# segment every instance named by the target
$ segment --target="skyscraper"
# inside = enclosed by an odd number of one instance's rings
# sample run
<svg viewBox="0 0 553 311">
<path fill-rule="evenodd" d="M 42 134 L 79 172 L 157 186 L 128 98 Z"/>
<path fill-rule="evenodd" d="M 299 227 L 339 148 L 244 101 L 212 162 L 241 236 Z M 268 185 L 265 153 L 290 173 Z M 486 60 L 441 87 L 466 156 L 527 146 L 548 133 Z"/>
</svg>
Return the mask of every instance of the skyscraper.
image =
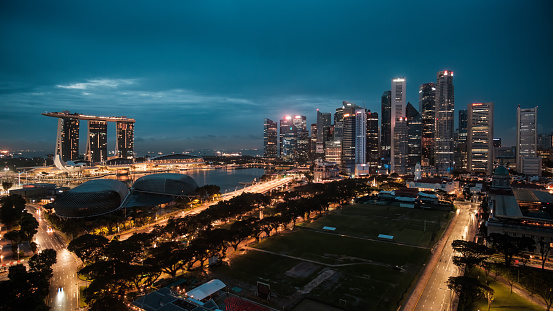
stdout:
<svg viewBox="0 0 553 311">
<path fill-rule="evenodd" d="M 401 118 L 405 116 L 406 99 L 406 83 L 405 78 L 396 78 L 392 80 L 391 91 L 391 156 L 390 154 L 391 162 L 391 172 L 395 172 L 395 166 L 396 160 L 394 160 L 396 157 L 395 152 L 399 150 L 404 150 L 395 145 L 400 142 L 395 140 L 396 136 L 394 133 L 395 129 L 396 122 Z M 403 155 L 399 156 L 403 158 Z"/>
<path fill-rule="evenodd" d="M 311 125 L 310 145 L 310 159 L 312 160 L 316 158 L 316 153 L 317 137 L 317 133 L 318 133 L 317 129 L 317 125 L 318 124 L 314 123 L 312 124 Z"/>
<path fill-rule="evenodd" d="M 87 148 L 86 149 L 86 159 L 92 163 L 102 162 L 107 160 L 107 122 L 102 120 L 89 120 L 88 123 Z"/>
<path fill-rule="evenodd" d="M 392 171 L 400 175 L 404 175 L 407 174 L 408 144 L 408 122 L 406 117 L 398 117 L 395 123 L 395 127 L 393 139 L 393 147 L 392 152 L 393 156 L 392 161 Z"/>
<path fill-rule="evenodd" d="M 493 168 L 493 149 L 494 111 L 494 106 L 492 102 L 487 103 L 473 103 L 468 106 L 468 130 L 467 141 L 468 163 L 467 168 L 472 173 L 483 173 L 491 176 Z"/>
<path fill-rule="evenodd" d="M 435 147 L 435 157 L 436 171 L 438 175 L 447 175 L 453 172 L 454 164 L 454 97 L 453 72 L 449 71 L 439 71 L 437 75 L 436 92 L 436 124 Z"/>
<path fill-rule="evenodd" d="M 323 113 L 317 110 L 317 136 L 316 149 L 316 153 L 318 157 L 323 157 L 325 153 L 325 146 L 326 142 L 330 139 L 329 134 L 331 123 L 331 113 Z"/>
<path fill-rule="evenodd" d="M 307 129 L 306 116 L 295 115 L 293 118 L 293 123 L 296 128 L 297 132 L 297 136 L 296 159 L 302 161 L 306 161 L 309 156 L 309 145 L 310 147 L 309 133 Z"/>
<path fill-rule="evenodd" d="M 344 102 L 342 152 L 342 170 L 344 170 L 346 174 L 350 175 L 355 172 L 355 166 L 358 164 L 366 164 L 366 114 L 364 109 L 352 103 Z"/>
<path fill-rule="evenodd" d="M 378 113 L 368 110 L 366 113 L 366 161 L 369 166 L 369 172 L 372 174 L 376 173 L 379 165 L 380 157 L 379 128 L 379 124 Z"/>
<path fill-rule="evenodd" d="M 436 122 L 435 115 L 435 95 L 436 87 L 434 83 L 427 83 L 421 85 L 419 89 L 419 111 L 421 115 L 422 123 L 421 143 L 422 149 L 422 153 L 421 166 L 434 166 L 434 146 L 435 126 Z"/>
<path fill-rule="evenodd" d="M 536 171 L 534 167 L 530 173 L 529 168 L 524 166 L 524 162 L 529 163 L 537 157 L 537 106 L 533 108 L 521 108 L 518 105 L 517 112 L 517 131 L 516 150 L 517 172 L 532 175 L 539 175 L 539 171 L 541 170 L 541 163 L 540 168 Z"/>
<path fill-rule="evenodd" d="M 461 171 L 469 170 L 467 164 L 468 154 L 467 156 L 468 148 L 467 142 L 468 128 L 468 109 L 460 109 L 459 112 L 459 127 L 456 136 L 454 145 L 455 149 L 455 153 L 454 158 L 455 158 L 455 162 L 454 169 Z"/>
<path fill-rule="evenodd" d="M 60 117 L 58 120 L 58 124 L 56 142 L 56 154 L 59 154 L 63 161 L 71 161 L 76 160 L 79 156 L 79 128 L 80 120 L 76 118 L 79 114 L 75 114 L 76 116 L 75 118 L 71 117 Z M 63 113 L 69 114 L 69 112 L 64 111 Z"/>
<path fill-rule="evenodd" d="M 297 141 L 297 129 L 293 122 L 292 116 L 284 116 L 280 121 L 280 140 L 279 157 L 284 160 L 290 161 L 295 159 L 296 155 Z"/>
<path fill-rule="evenodd" d="M 391 137 L 391 91 L 385 91 L 381 98 L 381 148 L 381 157 L 383 164 L 389 165 L 390 161 Z"/>
<path fill-rule="evenodd" d="M 132 159 L 134 156 L 134 122 L 116 122 L 116 134 L 117 138 L 116 145 L 116 156 L 121 158 L 125 158 Z"/>
<path fill-rule="evenodd" d="M 277 158 L 277 123 L 267 118 L 264 121 L 264 157 L 269 158 Z"/>
<path fill-rule="evenodd" d="M 406 107 L 407 129 L 407 173 L 414 173 L 417 163 L 421 164 L 422 154 L 422 148 L 421 144 L 422 140 L 422 119 L 421 115 L 410 102 Z"/>
</svg>

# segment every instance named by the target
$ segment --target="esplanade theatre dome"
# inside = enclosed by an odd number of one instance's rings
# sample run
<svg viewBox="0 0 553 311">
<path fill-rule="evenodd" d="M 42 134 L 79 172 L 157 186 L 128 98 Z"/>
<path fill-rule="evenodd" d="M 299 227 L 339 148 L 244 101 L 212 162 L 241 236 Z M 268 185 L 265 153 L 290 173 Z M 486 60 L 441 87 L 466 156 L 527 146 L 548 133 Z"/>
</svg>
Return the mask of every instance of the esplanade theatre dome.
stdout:
<svg viewBox="0 0 553 311">
<path fill-rule="evenodd" d="M 187 175 L 172 173 L 162 173 L 160 174 L 153 174 L 144 176 L 138 179 L 132 186 L 132 191 L 139 191 L 154 194 L 158 194 L 174 196 L 193 195 L 198 187 L 194 179 Z"/>
<path fill-rule="evenodd" d="M 187 175 L 174 173 L 162 173 L 158 174 L 153 174 L 144 176 L 135 181 L 131 189 L 131 193 L 128 197 L 124 204 L 124 207 L 152 206 L 167 203 L 173 201 L 177 198 L 188 197 L 196 195 L 197 184 L 193 178 Z"/>
<path fill-rule="evenodd" d="M 120 181 L 108 179 L 97 179 L 88 181 L 77 187 L 72 189 L 58 197 L 54 203 L 54 209 L 56 214 L 61 217 L 74 218 L 79 218 L 95 216 L 110 213 L 118 209 L 122 204 L 129 193 L 127 186 Z"/>
</svg>

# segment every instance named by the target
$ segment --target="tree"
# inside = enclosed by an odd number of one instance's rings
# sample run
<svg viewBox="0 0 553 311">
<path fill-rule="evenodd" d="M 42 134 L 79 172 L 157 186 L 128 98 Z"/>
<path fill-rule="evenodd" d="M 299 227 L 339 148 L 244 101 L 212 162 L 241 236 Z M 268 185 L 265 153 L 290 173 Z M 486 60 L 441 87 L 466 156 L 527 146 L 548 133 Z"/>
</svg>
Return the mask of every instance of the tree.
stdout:
<svg viewBox="0 0 553 311">
<path fill-rule="evenodd" d="M 36 254 L 30 258 L 28 263 L 31 272 L 36 272 L 41 274 L 45 276 L 49 280 L 52 276 L 53 271 L 52 267 L 57 261 L 56 256 L 58 255 L 54 249 L 44 249 L 38 254 Z"/>
<path fill-rule="evenodd" d="M 171 241 L 158 244 L 156 248 L 150 249 L 151 256 L 145 260 L 145 264 L 153 266 L 157 266 L 164 272 L 171 275 L 172 277 L 176 277 L 178 271 L 184 267 L 187 263 L 185 250 L 183 245 L 178 242 Z"/>
<path fill-rule="evenodd" d="M 84 262 L 94 262 L 102 254 L 105 247 L 109 241 L 105 237 L 97 235 L 85 234 L 75 239 L 70 242 L 67 248 L 70 251 L 74 253 Z"/>
<path fill-rule="evenodd" d="M 9 229 L 16 225 L 20 220 L 22 216 L 22 212 L 24 211 L 25 207 L 25 200 L 19 195 L 9 195 L 11 196 L 4 197 L 0 199 L 0 205 L 1 203 L 0 212 L 0 222 L 4 224 Z"/>
<path fill-rule="evenodd" d="M 1 300 L 0 307 L 0 311 L 31 310 L 36 311 L 49 310 L 49 309 L 44 302 L 48 293 L 49 285 L 47 280 L 40 273 L 34 272 L 27 272 L 25 266 L 19 264 L 9 268 L 8 280 L 6 281 L 0 282 L 0 293 L 2 293 L 2 297 L 8 297 Z"/>
<path fill-rule="evenodd" d="M 538 243 L 541 256 L 542 266 L 542 272 L 544 269 L 545 263 L 547 259 L 549 253 L 551 249 L 550 245 L 552 244 L 545 242 L 543 237 L 542 236 Z"/>
<path fill-rule="evenodd" d="M 13 183 L 9 181 L 2 181 L 2 187 L 4 191 L 6 191 L 10 189 L 13 185 Z"/>
<path fill-rule="evenodd" d="M 518 254 L 523 251 L 533 251 L 535 248 L 535 244 L 534 240 L 528 237 L 516 237 L 510 236 L 506 234 L 493 233 L 489 235 L 493 245 L 493 247 L 496 251 L 504 255 L 505 266 L 510 266 L 512 261 L 512 257 Z"/>
<path fill-rule="evenodd" d="M 461 240 L 454 240 L 452 243 L 452 247 L 456 252 L 460 252 L 461 256 L 454 256 L 453 259 L 454 264 L 458 266 L 466 266 L 468 273 L 475 265 L 479 265 L 493 253 L 492 250 L 485 246 L 474 242 Z"/>
<path fill-rule="evenodd" d="M 39 224 L 38 222 L 34 217 L 34 216 L 26 211 L 24 211 L 21 218 L 20 223 L 20 232 L 23 241 L 31 241 L 33 237 L 38 231 Z"/>
<path fill-rule="evenodd" d="M 539 271 L 532 269 L 525 273 L 522 279 L 522 283 L 527 289 L 536 294 L 543 300 L 546 305 L 546 310 L 549 311 L 553 303 L 553 274 L 549 271 Z"/>
<path fill-rule="evenodd" d="M 478 300 L 493 294 L 493 289 L 486 285 L 479 282 L 479 280 L 475 278 L 466 276 L 458 276 L 456 277 L 449 277 L 447 284 L 448 288 L 452 289 L 459 297 L 459 301 L 463 306 L 468 307 Z"/>
</svg>

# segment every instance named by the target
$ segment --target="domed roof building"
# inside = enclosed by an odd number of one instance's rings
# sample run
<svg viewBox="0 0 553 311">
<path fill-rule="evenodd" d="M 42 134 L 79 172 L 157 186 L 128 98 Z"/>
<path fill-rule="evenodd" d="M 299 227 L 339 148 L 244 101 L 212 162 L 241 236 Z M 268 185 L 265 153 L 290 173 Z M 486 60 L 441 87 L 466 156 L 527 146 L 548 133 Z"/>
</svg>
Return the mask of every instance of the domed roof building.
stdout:
<svg viewBox="0 0 553 311">
<path fill-rule="evenodd" d="M 78 187 L 72 189 L 58 197 L 54 203 L 54 211 L 58 216 L 66 218 L 80 218 L 96 216 L 110 213 L 120 208 L 129 193 L 129 191 L 125 184 L 117 180 L 105 179 L 89 180 Z"/>
<path fill-rule="evenodd" d="M 196 190 L 198 186 L 194 179 L 187 175 L 174 173 L 162 173 L 160 174 L 153 174 L 144 176 L 135 181 L 131 189 L 131 193 L 124 204 L 125 207 L 146 206 L 152 206 L 170 202 L 176 199 L 176 198 L 196 196 Z"/>
</svg>

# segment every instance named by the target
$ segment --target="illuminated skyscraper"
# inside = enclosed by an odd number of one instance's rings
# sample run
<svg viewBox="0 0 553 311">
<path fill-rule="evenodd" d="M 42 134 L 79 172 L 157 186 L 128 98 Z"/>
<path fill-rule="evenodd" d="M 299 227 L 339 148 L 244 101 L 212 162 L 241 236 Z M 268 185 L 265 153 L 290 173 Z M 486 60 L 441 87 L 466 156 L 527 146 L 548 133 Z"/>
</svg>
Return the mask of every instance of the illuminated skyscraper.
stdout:
<svg viewBox="0 0 553 311">
<path fill-rule="evenodd" d="M 385 91 L 381 98 L 381 148 L 381 158 L 383 159 L 383 163 L 388 164 L 390 163 L 391 136 L 391 91 Z"/>
<path fill-rule="evenodd" d="M 434 83 L 427 83 L 421 85 L 419 89 L 419 111 L 421 115 L 422 123 L 421 143 L 422 149 L 422 153 L 421 166 L 434 166 L 434 143 L 436 118 L 435 115 L 435 95 L 436 87 Z"/>
<path fill-rule="evenodd" d="M 80 121 L 77 114 L 75 114 L 75 118 L 71 117 L 60 117 L 58 120 L 58 125 L 56 141 L 56 154 L 60 154 L 62 161 L 73 161 L 79 158 L 79 127 Z M 70 115 L 69 112 L 63 111 L 68 115 Z"/>
<path fill-rule="evenodd" d="M 132 159 L 134 156 L 134 122 L 116 122 L 116 134 L 117 138 L 116 145 L 116 156 L 122 158 Z"/>
<path fill-rule="evenodd" d="M 331 113 L 324 113 L 317 110 L 317 127 L 316 138 L 317 136 L 316 143 L 316 153 L 318 157 L 324 157 L 325 153 L 325 146 L 326 142 L 330 140 L 329 133 L 330 135 L 331 119 Z"/>
<path fill-rule="evenodd" d="M 366 161 L 369 166 L 369 170 L 371 174 L 377 173 L 376 172 L 380 163 L 379 123 L 378 113 L 368 110 L 366 113 Z"/>
<path fill-rule="evenodd" d="M 344 102 L 343 119 L 342 159 L 342 170 L 349 175 L 355 173 L 355 166 L 358 164 L 366 164 L 366 114 L 364 109 L 352 103 Z"/>
<path fill-rule="evenodd" d="M 408 103 L 406 107 L 407 129 L 407 173 L 414 173 L 417 163 L 421 164 L 422 154 L 422 148 L 421 144 L 422 140 L 422 119 L 421 115 L 411 103 Z"/>
<path fill-rule="evenodd" d="M 278 127 L 277 123 L 267 118 L 264 121 L 264 157 L 269 158 L 277 158 L 277 140 L 278 142 L 277 127 Z"/>
<path fill-rule="evenodd" d="M 400 175 L 404 175 L 407 174 L 408 156 L 408 122 L 406 117 L 398 117 L 396 121 L 395 120 L 393 143 L 394 148 L 392 150 L 393 157 L 392 160 L 392 171 Z"/>
<path fill-rule="evenodd" d="M 89 120 L 88 123 L 87 148 L 86 149 L 86 159 L 92 163 L 102 162 L 107 160 L 107 122 L 99 120 Z"/>
<path fill-rule="evenodd" d="M 391 157 L 391 172 L 395 172 L 395 164 L 397 161 L 393 159 L 396 158 L 395 152 L 401 149 L 397 144 L 400 142 L 395 140 L 396 136 L 394 133 L 395 131 L 395 125 L 399 118 L 405 117 L 406 97 L 406 83 L 405 78 L 396 78 L 392 80 L 391 91 Z"/>
<path fill-rule="evenodd" d="M 280 121 L 280 133 L 279 154 L 279 158 L 289 161 L 293 160 L 295 158 L 295 154 L 297 143 L 297 130 L 293 123 L 292 116 L 284 116 Z"/>
<path fill-rule="evenodd" d="M 310 147 L 309 133 L 307 129 L 306 116 L 295 115 L 293 118 L 293 123 L 297 130 L 297 141 L 296 154 L 295 158 L 298 160 L 303 161 L 307 160 L 309 156 L 309 145 Z"/>
<path fill-rule="evenodd" d="M 467 167 L 470 173 L 483 173 L 491 176 L 493 168 L 493 149 L 494 111 L 494 106 L 492 102 L 488 103 L 473 103 L 468 106 L 468 133 L 467 137 L 468 163 Z"/>
<path fill-rule="evenodd" d="M 541 162 L 532 165 L 536 167 L 525 166 L 524 163 L 537 162 L 536 158 L 538 158 L 537 153 L 537 107 L 531 108 L 521 108 L 518 105 L 517 112 L 517 133 L 516 150 L 517 172 L 529 175 L 539 175 L 541 168 Z"/>
<path fill-rule="evenodd" d="M 448 175 L 452 173 L 454 166 L 454 97 L 453 72 L 449 71 L 439 71 L 437 75 L 436 92 L 436 124 L 435 147 L 435 157 L 436 171 L 438 175 Z"/>
<path fill-rule="evenodd" d="M 454 156 L 455 162 L 454 166 L 455 170 L 464 171 L 468 171 L 468 154 L 467 156 L 468 148 L 467 138 L 468 132 L 468 109 L 460 109 L 459 112 L 459 126 L 458 130 L 455 134 L 455 140 L 454 144 L 455 152 Z"/>
</svg>

